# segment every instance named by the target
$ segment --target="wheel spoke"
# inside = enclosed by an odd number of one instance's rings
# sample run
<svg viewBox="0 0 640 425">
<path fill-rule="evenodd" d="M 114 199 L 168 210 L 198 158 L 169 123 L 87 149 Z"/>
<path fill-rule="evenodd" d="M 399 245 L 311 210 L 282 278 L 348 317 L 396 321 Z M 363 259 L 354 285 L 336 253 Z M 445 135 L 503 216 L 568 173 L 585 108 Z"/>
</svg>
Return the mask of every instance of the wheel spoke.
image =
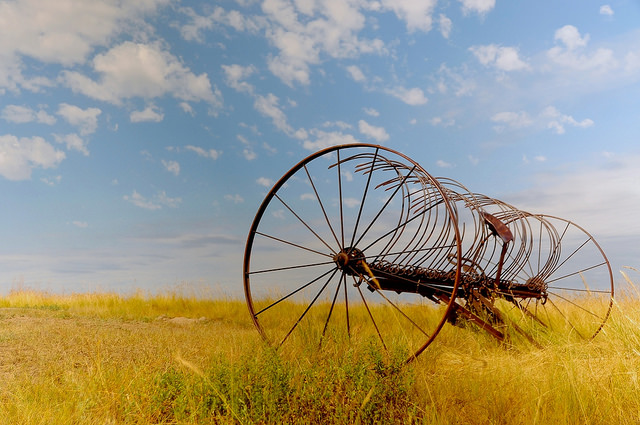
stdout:
<svg viewBox="0 0 640 425">
<path fill-rule="evenodd" d="M 586 272 L 586 271 L 594 269 L 598 267 L 604 266 L 608 263 L 604 262 L 598 264 L 585 268 L 584 268 L 575 272 L 564 275 L 548 281 L 546 281 L 546 283 L 550 283 L 558 281 L 566 278 L 572 276 Z M 596 292 L 598 291 L 593 291 Z M 611 291 L 606 291 L 609 292 Z"/>
<path fill-rule="evenodd" d="M 360 285 L 363 280 L 361 277 L 359 282 L 353 276 L 354 283 L 357 289 L 364 306 L 365 306 L 368 315 L 373 325 L 382 345 L 385 350 L 387 350 L 387 347 L 385 343 L 379 328 L 373 316 L 368 303 L 361 290 Z"/>
<path fill-rule="evenodd" d="M 345 280 L 345 275 L 343 272 L 340 277 L 339 282 L 336 288 L 327 317 L 325 321 L 322 333 L 320 337 L 319 344 L 319 349 L 321 345 L 326 333 L 328 326 L 330 320 L 336 303 L 336 301 L 342 285 Z"/>
<path fill-rule="evenodd" d="M 267 310 L 285 300 L 305 289 L 314 283 L 325 277 L 327 275 L 332 272 L 335 274 L 338 268 L 335 268 L 326 272 L 293 291 L 286 295 L 254 314 L 254 317 L 256 317 Z"/>
<path fill-rule="evenodd" d="M 412 174 L 416 167 L 414 165 L 409 172 L 404 176 L 400 184 L 398 184 L 395 190 L 375 216 L 371 221 L 367 227 L 363 232 L 363 233 L 359 238 L 355 245 L 358 245 L 363 238 L 372 227 L 380 216 L 384 211 L 394 197 L 406 181 L 408 177 Z"/>
<path fill-rule="evenodd" d="M 365 252 L 372 247 L 376 245 L 376 244 L 390 235 L 398 231 L 400 228 L 405 227 L 416 219 L 421 218 L 421 215 L 417 214 L 403 222 L 399 225 L 393 228 L 380 236 L 366 246 L 363 250 Z M 457 245 L 440 245 L 429 249 L 439 249 L 443 247 L 453 247 Z M 406 252 L 411 252 L 403 250 L 395 254 Z M 435 208 L 436 206 L 435 204 L 430 208 Z M 389 253 L 385 253 L 385 255 L 389 255 Z M 364 233 L 361 238 L 364 237 Z"/>
<path fill-rule="evenodd" d="M 558 265 L 554 268 L 550 274 L 550 275 L 554 273 L 559 269 L 570 259 L 588 243 L 591 239 L 590 238 L 585 241 L 577 248 L 567 257 Z M 605 263 L 600 264 L 601 265 Z M 584 269 L 587 270 L 589 269 Z"/>
<path fill-rule="evenodd" d="M 447 255 L 456 255 L 461 246 L 454 210 L 450 205 L 447 194 L 435 179 L 408 157 L 385 147 L 361 144 L 331 146 L 310 155 L 284 174 L 267 194 L 252 224 L 246 246 L 243 272 L 245 295 L 254 323 L 263 338 L 273 346 L 286 350 L 285 344 L 298 337 L 313 338 L 312 345 L 325 345 L 335 338 L 371 337 L 380 350 L 390 349 L 391 340 L 399 337 L 407 343 L 413 358 L 425 349 L 444 325 L 449 305 L 425 312 L 414 309 L 415 302 L 432 301 L 439 305 L 441 299 L 453 300 L 454 282 L 433 283 L 419 289 L 422 294 L 436 294 L 439 298 L 424 298 L 417 290 L 403 293 L 394 298 L 390 289 L 366 290 L 360 285 L 369 279 L 359 273 L 359 261 L 365 260 L 364 267 L 378 259 L 395 262 L 402 267 L 421 267 L 425 270 L 453 267 L 446 261 Z M 409 286 L 398 280 L 399 288 Z M 275 295 L 280 285 L 286 289 Z"/>
<path fill-rule="evenodd" d="M 357 216 L 356 222 L 353 230 L 352 237 L 350 242 L 350 246 L 354 246 L 354 243 L 358 228 L 362 213 L 365 203 L 372 176 L 373 176 L 373 172 L 378 154 L 379 149 L 376 149 L 373 160 L 372 159 L 371 167 L 369 171 L 367 180 L 365 188 L 363 192 L 362 198 Z"/>
<path fill-rule="evenodd" d="M 374 288 L 375 292 L 378 294 L 390 305 L 401 315 L 406 319 L 420 332 L 427 337 L 431 336 L 425 331 L 411 318 L 401 309 L 384 294 L 384 292 L 377 288 Z M 363 275 L 359 275 L 360 278 L 366 281 L 365 277 Z"/>
<path fill-rule="evenodd" d="M 332 225 L 331 224 L 325 209 L 312 178 L 305 163 L 304 169 L 311 185 L 315 194 L 316 198 L 321 209 L 326 222 L 335 240 L 337 245 L 340 246 L 340 242 L 339 242 Z"/>
<path fill-rule="evenodd" d="M 567 298 L 560 295 L 560 294 L 553 292 L 549 292 L 549 294 L 553 295 L 568 303 L 585 312 L 597 318 L 598 319 L 604 319 L 604 317 L 601 317 L 596 314 L 590 310 L 587 309 Z"/>
<path fill-rule="evenodd" d="M 288 245 L 293 246 L 312 253 L 327 257 L 332 258 L 332 256 L 328 254 L 315 250 L 309 248 L 289 241 L 273 236 L 264 233 L 258 232 L 254 234 L 259 235 Z"/>
<path fill-rule="evenodd" d="M 324 291 L 335 275 L 338 269 L 336 268 L 333 272 L 331 276 L 327 280 L 322 287 L 317 293 L 316 295 L 306 308 L 302 314 L 297 320 L 277 346 L 281 346 L 286 341 L 302 320 L 320 296 Z"/>
<path fill-rule="evenodd" d="M 578 330 L 569 319 L 558 307 L 552 300 L 548 299 L 547 302 L 551 303 L 551 304 L 558 312 L 563 318 L 568 325 L 578 334 L 581 338 L 586 339 Z"/>
<path fill-rule="evenodd" d="M 293 209 L 276 194 L 275 197 L 277 199 L 300 221 L 316 238 L 320 241 L 334 254 L 336 254 L 332 247 L 309 226 Z"/>
<path fill-rule="evenodd" d="M 265 269 L 248 272 L 248 275 L 252 275 L 268 273 L 279 272 L 288 270 L 303 269 L 313 267 L 331 265 L 336 264 L 332 261 L 326 261 L 328 262 L 312 263 L 304 264 L 274 268 L 270 269 Z"/>
</svg>

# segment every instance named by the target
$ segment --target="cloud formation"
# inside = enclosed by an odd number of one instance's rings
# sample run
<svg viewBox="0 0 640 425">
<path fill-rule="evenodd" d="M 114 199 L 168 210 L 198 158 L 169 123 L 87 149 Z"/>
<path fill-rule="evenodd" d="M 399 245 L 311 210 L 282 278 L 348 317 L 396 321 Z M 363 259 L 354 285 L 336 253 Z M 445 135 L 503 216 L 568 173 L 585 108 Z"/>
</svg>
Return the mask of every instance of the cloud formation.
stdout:
<svg viewBox="0 0 640 425">
<path fill-rule="evenodd" d="M 159 43 L 150 44 L 136 43 L 127 41 L 110 49 L 106 52 L 97 55 L 92 62 L 93 71 L 100 76 L 94 80 L 77 71 L 63 71 L 61 80 L 73 91 L 98 100 L 120 105 L 124 100 L 136 97 L 152 99 L 170 95 L 180 100 L 196 102 L 204 101 L 216 108 L 222 107 L 222 97 L 218 90 L 212 86 L 206 73 L 196 75 L 177 58 L 166 50 Z"/>
<path fill-rule="evenodd" d="M 24 137 L 20 138 L 12 135 L 0 135 L 0 174 L 7 179 L 15 181 L 30 179 L 33 168 L 41 168 L 45 169 L 55 167 L 65 158 L 65 153 L 56 149 L 49 143 L 41 137 Z"/>
</svg>

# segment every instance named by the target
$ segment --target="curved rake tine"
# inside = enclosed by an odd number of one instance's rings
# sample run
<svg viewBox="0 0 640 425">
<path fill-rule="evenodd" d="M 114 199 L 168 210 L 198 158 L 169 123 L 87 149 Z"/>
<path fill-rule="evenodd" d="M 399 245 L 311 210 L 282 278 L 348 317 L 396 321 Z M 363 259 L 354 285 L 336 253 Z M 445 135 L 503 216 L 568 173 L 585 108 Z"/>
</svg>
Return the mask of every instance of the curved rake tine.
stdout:
<svg viewBox="0 0 640 425">
<path fill-rule="evenodd" d="M 614 286 L 612 268 L 603 250 L 589 233 L 571 221 L 545 214 L 530 214 L 502 201 L 470 191 L 453 179 L 435 178 L 406 155 L 382 146 L 358 143 L 330 146 L 306 157 L 282 176 L 268 193 L 255 217 L 247 239 L 243 268 L 245 297 L 254 323 L 265 340 L 277 347 L 301 335 L 324 348 L 336 338 L 368 337 L 379 350 L 389 350 L 394 338 L 408 344 L 412 354 L 407 363 L 424 351 L 453 316 L 472 322 L 504 340 L 509 334 L 519 341 L 541 347 L 534 338 L 544 338 L 554 330 L 574 341 L 599 332 L 612 311 Z M 286 280 L 286 289 L 273 295 L 274 284 Z M 284 213 L 285 221 L 269 217 L 270 212 Z M 432 302 L 438 307 L 421 311 L 420 304 Z"/>
<path fill-rule="evenodd" d="M 367 227 L 363 232 L 363 233 L 357 241 L 355 245 L 359 244 L 360 242 L 372 227 L 383 212 L 390 203 L 407 179 L 413 172 L 417 168 L 414 165 L 409 172 L 404 176 L 401 183 L 396 187 L 391 196 L 390 196 L 382 207 L 371 221 Z"/>
<path fill-rule="evenodd" d="M 337 154 L 337 172 L 338 178 L 339 200 L 340 223 L 341 225 L 341 242 L 340 247 L 342 250 L 345 246 L 345 236 L 344 221 L 343 208 L 342 185 L 341 165 L 340 156 L 340 152 L 338 149 Z"/>
</svg>

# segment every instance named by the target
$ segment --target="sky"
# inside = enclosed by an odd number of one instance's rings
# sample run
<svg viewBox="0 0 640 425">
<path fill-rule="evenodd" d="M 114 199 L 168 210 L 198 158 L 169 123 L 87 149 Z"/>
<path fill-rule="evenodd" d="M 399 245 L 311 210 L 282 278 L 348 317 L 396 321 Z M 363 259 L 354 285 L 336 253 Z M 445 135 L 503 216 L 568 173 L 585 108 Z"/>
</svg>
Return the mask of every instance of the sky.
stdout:
<svg viewBox="0 0 640 425">
<path fill-rule="evenodd" d="M 274 182 L 301 159 L 328 145 L 361 142 L 380 144 L 410 156 L 432 175 L 454 178 L 469 188 L 534 213 L 546 213 L 572 220 L 588 230 L 606 251 L 617 279 L 624 267 L 640 268 L 640 69 L 640 1 L 543 0 L 532 2 L 491 0 L 225 0 L 212 2 L 165 0 L 0 0 L 0 236 L 0 294 L 19 287 L 66 293 L 101 290 L 125 292 L 191 287 L 232 295 L 241 293 L 244 244 L 255 213 Z"/>
</svg>

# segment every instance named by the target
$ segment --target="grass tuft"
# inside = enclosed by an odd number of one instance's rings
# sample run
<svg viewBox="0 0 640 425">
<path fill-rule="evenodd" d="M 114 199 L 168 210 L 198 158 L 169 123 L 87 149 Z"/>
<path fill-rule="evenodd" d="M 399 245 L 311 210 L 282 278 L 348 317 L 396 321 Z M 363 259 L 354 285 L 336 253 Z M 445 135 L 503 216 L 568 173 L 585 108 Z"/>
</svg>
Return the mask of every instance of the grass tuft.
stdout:
<svg viewBox="0 0 640 425">
<path fill-rule="evenodd" d="M 126 296 L 110 293 L 57 295 L 26 290 L 12 291 L 0 301 L 0 423 L 31 424 L 51 423 L 62 424 L 397 424 L 635 424 L 640 422 L 640 294 L 628 271 L 621 272 L 629 287 L 617 297 L 611 317 L 595 340 L 580 343 L 553 335 L 544 335 L 544 344 L 539 348 L 524 340 L 502 345 L 483 332 L 446 325 L 433 344 L 413 362 L 405 366 L 409 350 L 398 342 L 389 341 L 388 351 L 381 351 L 372 339 L 359 335 L 347 340 L 329 336 L 321 348 L 304 336 L 286 342 L 291 346 L 277 351 L 264 345 L 251 322 L 244 301 L 229 299 L 208 299 L 182 292 L 156 295 L 136 293 Z"/>
</svg>

